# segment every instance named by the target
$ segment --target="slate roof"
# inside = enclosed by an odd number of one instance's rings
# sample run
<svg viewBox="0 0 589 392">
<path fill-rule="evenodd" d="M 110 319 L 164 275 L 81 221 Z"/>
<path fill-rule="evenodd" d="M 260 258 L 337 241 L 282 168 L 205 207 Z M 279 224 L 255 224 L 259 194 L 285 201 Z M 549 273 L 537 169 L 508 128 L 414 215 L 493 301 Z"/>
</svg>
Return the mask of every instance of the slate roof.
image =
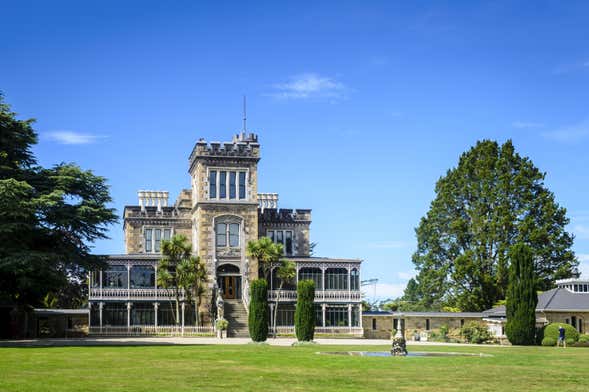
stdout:
<svg viewBox="0 0 589 392">
<path fill-rule="evenodd" d="M 430 317 L 434 318 L 437 317 L 460 318 L 482 318 L 484 313 L 478 312 L 393 312 L 393 315 L 397 316 L 408 317 Z"/>
<path fill-rule="evenodd" d="M 589 312 L 589 293 L 575 293 L 563 288 L 555 288 L 542 293 L 538 297 L 538 303 L 535 311 L 542 312 L 575 311 L 585 311 Z M 506 313 L 505 306 L 499 306 L 483 312 L 484 317 L 505 317 Z"/>
</svg>

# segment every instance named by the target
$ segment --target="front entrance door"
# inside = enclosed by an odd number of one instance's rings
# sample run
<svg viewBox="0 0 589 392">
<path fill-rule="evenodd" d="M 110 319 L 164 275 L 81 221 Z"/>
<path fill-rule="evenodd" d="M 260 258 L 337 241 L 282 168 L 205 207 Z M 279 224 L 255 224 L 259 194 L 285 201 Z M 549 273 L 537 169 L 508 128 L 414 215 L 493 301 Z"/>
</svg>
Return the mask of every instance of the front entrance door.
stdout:
<svg viewBox="0 0 589 392">
<path fill-rule="evenodd" d="M 222 276 L 223 282 L 223 295 L 225 299 L 235 299 L 236 297 L 236 277 L 234 276 L 224 276 L 223 278 Z"/>
</svg>

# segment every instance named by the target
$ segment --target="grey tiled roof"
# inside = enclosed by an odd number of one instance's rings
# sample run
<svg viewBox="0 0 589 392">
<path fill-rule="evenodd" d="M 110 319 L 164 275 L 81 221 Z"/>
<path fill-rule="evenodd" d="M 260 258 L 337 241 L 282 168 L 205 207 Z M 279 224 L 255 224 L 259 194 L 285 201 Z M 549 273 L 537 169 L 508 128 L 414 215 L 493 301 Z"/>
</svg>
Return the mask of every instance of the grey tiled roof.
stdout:
<svg viewBox="0 0 589 392">
<path fill-rule="evenodd" d="M 550 312 L 559 311 L 589 311 L 589 293 L 575 293 L 563 288 L 555 288 L 542 293 L 538 297 L 538 302 L 536 310 L 541 312 L 546 311 Z M 505 317 L 506 313 L 505 306 L 499 306 L 483 312 L 484 317 Z"/>
<path fill-rule="evenodd" d="M 476 312 L 412 312 L 408 312 L 393 312 L 393 316 L 412 317 L 429 317 L 433 318 L 437 317 L 460 318 L 482 318 L 484 313 Z"/>
</svg>

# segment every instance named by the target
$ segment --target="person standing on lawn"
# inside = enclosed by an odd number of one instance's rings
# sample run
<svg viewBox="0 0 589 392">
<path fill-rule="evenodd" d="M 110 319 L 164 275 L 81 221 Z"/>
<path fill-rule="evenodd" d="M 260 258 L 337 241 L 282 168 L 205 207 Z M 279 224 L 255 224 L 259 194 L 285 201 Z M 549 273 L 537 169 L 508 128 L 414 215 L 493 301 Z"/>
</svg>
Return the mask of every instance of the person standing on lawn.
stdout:
<svg viewBox="0 0 589 392">
<path fill-rule="evenodd" d="M 557 344 L 557 348 L 562 342 L 563 347 L 566 348 L 565 331 L 564 327 L 561 325 L 559 325 L 559 335 Z"/>
</svg>

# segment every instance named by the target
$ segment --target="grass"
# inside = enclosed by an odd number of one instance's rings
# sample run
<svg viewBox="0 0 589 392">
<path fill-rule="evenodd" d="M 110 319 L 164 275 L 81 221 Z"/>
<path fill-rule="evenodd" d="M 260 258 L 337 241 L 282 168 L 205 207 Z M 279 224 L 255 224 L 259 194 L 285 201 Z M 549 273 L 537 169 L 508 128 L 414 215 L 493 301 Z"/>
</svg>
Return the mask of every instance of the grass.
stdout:
<svg viewBox="0 0 589 392">
<path fill-rule="evenodd" d="M 347 351 L 351 350 L 384 351 L 388 346 L 377 347 L 325 346 L 280 347 L 257 345 L 204 345 L 197 346 L 58 347 L 42 348 L 0 348 L 0 391 L 101 391 L 176 391 L 373 391 L 378 390 L 445 391 L 488 391 L 507 390 L 586 391 L 589 387 L 589 348 L 519 347 L 491 347 L 421 346 L 408 348 L 415 351 L 448 351 L 492 354 L 494 357 L 437 357 L 377 358 L 317 355 L 316 351 Z"/>
</svg>

